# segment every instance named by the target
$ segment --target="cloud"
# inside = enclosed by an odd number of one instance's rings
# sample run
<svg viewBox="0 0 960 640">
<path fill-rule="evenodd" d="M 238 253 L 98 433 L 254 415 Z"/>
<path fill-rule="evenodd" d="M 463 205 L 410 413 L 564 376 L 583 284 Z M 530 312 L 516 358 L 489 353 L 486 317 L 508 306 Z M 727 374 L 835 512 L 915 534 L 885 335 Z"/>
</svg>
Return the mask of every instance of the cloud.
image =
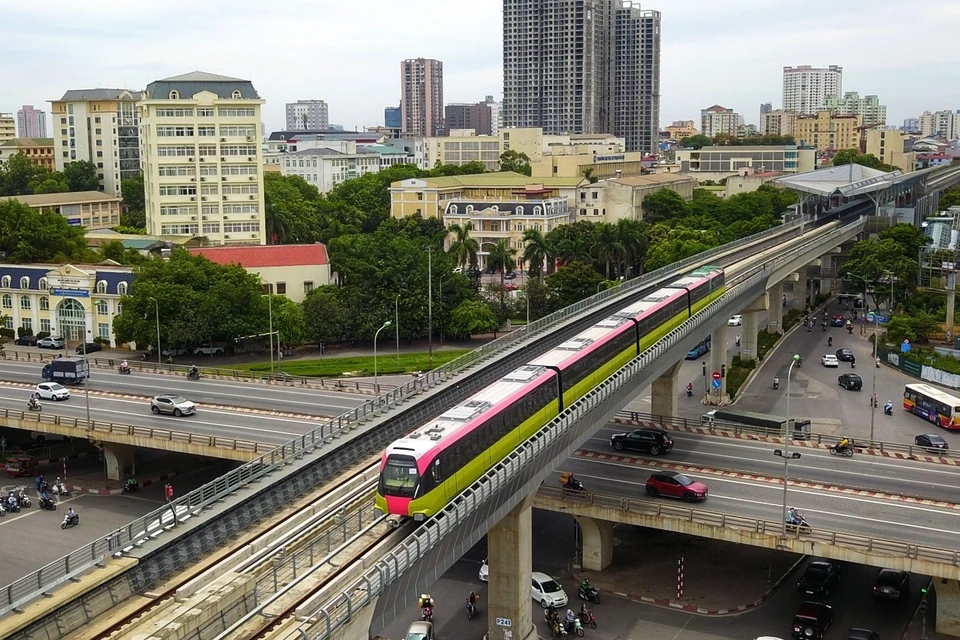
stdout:
<svg viewBox="0 0 960 640">
<path fill-rule="evenodd" d="M 283 126 L 283 103 L 303 98 L 326 99 L 332 121 L 350 127 L 382 123 L 383 107 L 399 104 L 399 61 L 409 57 L 435 57 L 444 61 L 446 102 L 476 101 L 502 92 L 502 2 L 487 0 L 469 3 L 461 0 L 368 0 L 362 3 L 337 0 L 285 0 L 273 3 L 249 0 L 166 1 L 156 2 L 48 0 L 38 4 L 11 4 L 4 8 L 0 42 L 0 111 L 14 111 L 24 104 L 43 105 L 69 89 L 105 86 L 140 89 L 153 80 L 197 69 L 250 79 L 267 102 L 264 113 L 268 131 Z M 901 0 L 809 0 L 801 5 L 785 0 L 738 0 L 726 4 L 705 0 L 661 0 L 641 5 L 662 12 L 661 124 L 677 119 L 698 119 L 700 109 L 716 103 L 741 111 L 748 122 L 757 122 L 759 102 L 780 103 L 782 65 L 843 65 L 845 90 L 878 95 L 889 108 L 891 124 L 925 110 L 960 108 L 960 87 L 953 80 L 960 53 L 925 33 L 948 34 L 960 28 L 960 2 L 945 0 L 906 3 Z"/>
</svg>

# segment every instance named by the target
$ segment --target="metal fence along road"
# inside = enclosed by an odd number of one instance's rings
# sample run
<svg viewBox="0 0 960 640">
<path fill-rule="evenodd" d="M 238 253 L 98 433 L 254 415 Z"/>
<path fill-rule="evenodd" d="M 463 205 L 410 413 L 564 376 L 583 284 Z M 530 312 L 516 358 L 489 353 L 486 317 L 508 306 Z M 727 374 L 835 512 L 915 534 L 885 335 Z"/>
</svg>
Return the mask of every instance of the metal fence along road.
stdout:
<svg viewBox="0 0 960 640">
<path fill-rule="evenodd" d="M 195 514 L 282 467 L 286 461 L 295 460 L 345 434 L 357 424 L 377 416 L 422 391 L 444 382 L 464 370 L 530 338 L 545 333 L 556 325 L 615 297 L 642 287 L 646 287 L 693 267 L 708 263 L 733 250 L 794 230 L 802 229 L 806 221 L 798 220 L 711 250 L 649 273 L 579 302 L 483 346 L 386 393 L 336 418 L 322 422 L 319 427 L 195 490 L 72 553 L 59 559 L 3 588 L 0 598 L 0 615 L 6 614 L 46 592 L 113 554 L 120 554 L 164 528 L 164 514 L 173 509 L 188 516 Z M 831 234 L 819 234 L 803 244 L 829 242 Z M 716 306 L 712 305 L 698 315 L 697 327 L 708 315 L 702 315 Z"/>
</svg>

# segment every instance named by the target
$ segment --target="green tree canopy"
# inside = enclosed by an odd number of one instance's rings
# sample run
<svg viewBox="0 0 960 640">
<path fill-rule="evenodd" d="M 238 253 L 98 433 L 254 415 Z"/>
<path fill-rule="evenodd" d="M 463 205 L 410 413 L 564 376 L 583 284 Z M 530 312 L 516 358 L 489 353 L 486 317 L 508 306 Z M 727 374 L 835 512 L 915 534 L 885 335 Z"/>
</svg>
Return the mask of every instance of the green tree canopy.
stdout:
<svg viewBox="0 0 960 640">
<path fill-rule="evenodd" d="M 302 345 L 307 340 L 307 325 L 304 307 L 292 301 L 285 296 L 275 294 L 270 297 L 269 304 L 272 304 L 272 311 L 273 327 L 277 334 L 277 340 L 281 345 L 294 347 Z M 270 310 L 268 306 L 268 315 Z"/>
<path fill-rule="evenodd" d="M 348 321 L 348 317 L 338 298 L 336 286 L 329 286 L 316 289 L 309 293 L 302 304 L 305 326 L 305 339 L 318 345 L 322 342 L 334 342 L 343 337 Z"/>
<path fill-rule="evenodd" d="M 858 150 L 852 149 L 838 151 L 832 161 L 833 166 L 839 166 L 851 164 L 857 164 L 882 171 L 889 172 L 897 169 L 891 165 L 886 164 L 872 154 L 860 154 Z"/>
<path fill-rule="evenodd" d="M 67 163 L 64 167 L 63 172 L 64 177 L 71 192 L 90 191 L 98 191 L 100 188 L 100 182 L 97 172 L 97 166 L 92 162 L 84 160 Z"/>
<path fill-rule="evenodd" d="M 475 335 L 488 333 L 496 331 L 499 325 L 496 316 L 488 305 L 482 301 L 470 300 L 465 300 L 452 310 L 451 318 L 446 330 L 447 335 L 455 339 L 465 339 Z"/>
<path fill-rule="evenodd" d="M 711 145 L 713 141 L 710 137 L 700 134 L 683 138 L 679 142 L 679 146 L 686 148 L 701 149 L 702 147 Z"/>
<path fill-rule="evenodd" d="M 500 157 L 500 171 L 509 171 L 519 173 L 528 176 L 532 175 L 532 168 L 530 162 L 530 158 L 524 153 L 519 153 L 515 150 L 511 149 L 502 153 Z"/>
<path fill-rule="evenodd" d="M 31 183 L 35 186 L 44 182 L 49 175 L 49 171 L 31 162 L 24 153 L 20 152 L 10 157 L 5 164 L 0 165 L 0 196 L 6 196 L 29 195 L 33 193 Z"/>
<path fill-rule="evenodd" d="M 584 262 L 574 261 L 560 268 L 553 274 L 546 278 L 545 283 L 549 293 L 552 309 L 557 310 L 575 303 L 585 298 L 596 294 L 598 286 L 604 279 L 593 267 Z"/>
<path fill-rule="evenodd" d="M 89 254 L 83 228 L 69 225 L 63 216 L 50 210 L 39 212 L 16 200 L 0 201 L 0 252 L 4 253 L 7 261 L 17 263 L 54 262 L 82 262 Z"/>
<path fill-rule="evenodd" d="M 131 210 L 144 212 L 145 208 L 145 198 L 144 181 L 141 173 L 136 176 L 122 180 L 121 185 L 121 190 L 124 204 Z"/>
<path fill-rule="evenodd" d="M 841 268 L 841 274 L 850 279 L 850 288 L 856 291 L 861 290 L 865 280 L 872 289 L 871 296 L 876 307 L 881 301 L 890 299 L 892 288 L 894 297 L 905 296 L 915 291 L 915 284 L 919 269 L 917 259 L 906 254 L 904 246 L 891 237 L 881 238 L 877 237 L 857 242 L 851 249 L 846 261 Z"/>
<path fill-rule="evenodd" d="M 881 239 L 891 239 L 895 241 L 903 247 L 904 254 L 908 257 L 918 257 L 921 248 L 926 246 L 931 242 L 931 238 L 927 237 L 923 231 L 911 224 L 903 223 L 899 223 L 879 233 L 878 236 Z"/>
<path fill-rule="evenodd" d="M 275 173 L 269 173 L 264 176 L 265 218 L 268 241 L 279 244 L 294 243 L 312 243 L 318 241 L 319 221 L 317 206 L 319 195 L 316 189 L 307 183 L 299 176 L 285 176 Z"/>
</svg>

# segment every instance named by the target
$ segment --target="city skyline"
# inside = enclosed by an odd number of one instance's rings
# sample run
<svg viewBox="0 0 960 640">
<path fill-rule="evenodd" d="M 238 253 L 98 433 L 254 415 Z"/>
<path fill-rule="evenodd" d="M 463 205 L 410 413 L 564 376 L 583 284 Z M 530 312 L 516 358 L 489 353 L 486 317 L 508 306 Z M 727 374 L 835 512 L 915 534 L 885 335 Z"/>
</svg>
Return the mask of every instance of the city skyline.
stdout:
<svg viewBox="0 0 960 640">
<path fill-rule="evenodd" d="M 392 26 L 346 56 L 342 53 L 358 16 L 338 4 L 292 0 L 283 12 L 262 4 L 242 2 L 227 14 L 217 2 L 201 5 L 172 0 L 161 6 L 125 5 L 124 30 L 108 25 L 116 15 L 109 2 L 93 10 L 62 0 L 54 0 L 41 19 L 26 6 L 14 5 L 5 10 L 6 37 L 0 43 L 0 54 L 8 63 L 0 71 L 0 81 L 6 89 L 0 99 L 0 112 L 15 112 L 25 103 L 45 110 L 68 89 L 112 87 L 140 90 L 155 79 L 200 69 L 253 81 L 265 99 L 264 122 L 267 131 L 284 128 L 286 103 L 321 95 L 329 104 L 330 120 L 351 128 L 383 124 L 383 108 L 400 102 L 397 66 L 405 58 L 434 58 L 444 61 L 445 103 L 478 102 L 488 93 L 502 99 L 502 3 L 487 1 L 460 6 L 455 19 L 441 0 L 417 0 L 402 6 L 380 0 L 367 3 L 367 13 Z M 641 8 L 662 13 L 661 128 L 676 120 L 694 119 L 706 104 L 720 104 L 744 114 L 748 123 L 758 123 L 757 105 L 767 101 L 780 108 L 783 66 L 840 64 L 844 69 L 843 90 L 876 95 L 888 106 L 888 124 L 898 125 L 924 111 L 960 109 L 960 90 L 938 71 L 960 61 L 960 54 L 949 49 L 938 51 L 935 65 L 901 53 L 901 47 L 879 45 L 903 38 L 902 2 L 853 0 L 842 5 L 815 0 L 804 5 L 804 13 L 769 11 L 769 2 L 740 0 L 736 16 L 714 11 L 706 0 L 675 0 L 671 2 L 641 2 Z M 960 25 L 960 7 L 946 0 L 933 0 L 910 7 L 910 23 L 935 25 L 945 34 Z M 328 38 L 318 42 L 305 31 L 301 40 L 290 28 L 289 15 L 297 15 L 297 24 L 323 23 Z M 256 33 L 256 46 L 227 34 Z M 196 18 L 188 24 L 177 20 L 187 9 Z M 434 33 L 431 38 L 408 38 L 410 31 Z M 851 47 L 854 38 L 877 46 Z M 73 53 L 66 57 L 57 53 L 65 48 Z M 755 52 L 739 60 L 737 52 Z M 722 58 L 723 73 L 715 67 Z"/>
</svg>

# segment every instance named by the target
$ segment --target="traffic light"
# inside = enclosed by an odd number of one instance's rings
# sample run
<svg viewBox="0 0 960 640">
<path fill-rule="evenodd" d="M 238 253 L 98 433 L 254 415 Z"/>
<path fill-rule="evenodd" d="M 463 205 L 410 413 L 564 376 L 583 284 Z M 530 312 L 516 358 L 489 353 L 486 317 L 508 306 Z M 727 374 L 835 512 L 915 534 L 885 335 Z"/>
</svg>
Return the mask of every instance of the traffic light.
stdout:
<svg viewBox="0 0 960 640">
<path fill-rule="evenodd" d="M 702 374 L 705 378 L 707 374 L 707 367 L 706 362 L 703 362 L 702 365 Z"/>
<path fill-rule="evenodd" d="M 722 364 L 721 367 L 721 378 L 725 378 L 726 370 L 725 364 Z"/>
<path fill-rule="evenodd" d="M 925 596 L 921 601 L 919 607 L 919 613 L 922 615 L 926 613 L 927 609 L 927 602 Z"/>
<path fill-rule="evenodd" d="M 325 345 L 323 341 L 322 340 L 319 344 L 320 348 L 320 354 L 323 355 L 325 354 Z"/>
</svg>

